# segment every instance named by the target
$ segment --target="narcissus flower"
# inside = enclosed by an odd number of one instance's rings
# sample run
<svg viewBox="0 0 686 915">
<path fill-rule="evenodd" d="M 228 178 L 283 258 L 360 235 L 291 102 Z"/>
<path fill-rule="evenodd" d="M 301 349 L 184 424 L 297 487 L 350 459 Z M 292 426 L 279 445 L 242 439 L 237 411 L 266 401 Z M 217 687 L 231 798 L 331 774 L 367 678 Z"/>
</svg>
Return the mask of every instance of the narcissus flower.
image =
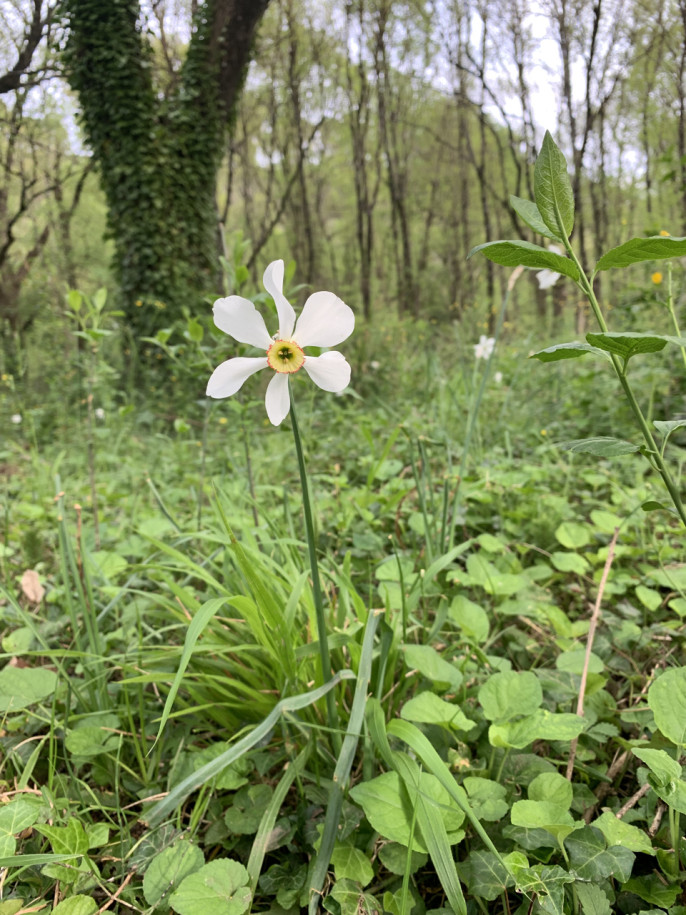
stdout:
<svg viewBox="0 0 686 915">
<path fill-rule="evenodd" d="M 351 309 L 334 294 L 326 291 L 313 293 L 307 300 L 297 321 L 294 310 L 283 294 L 284 262 L 277 259 L 266 268 L 263 278 L 264 287 L 274 300 L 279 318 L 279 332 L 270 338 L 263 318 L 250 300 L 234 295 L 217 300 L 213 307 L 214 324 L 239 342 L 263 349 L 266 355 L 258 357 L 235 357 L 224 362 L 215 369 L 208 382 L 207 395 L 214 398 L 224 398 L 235 394 L 250 376 L 262 369 L 269 368 L 274 374 L 267 388 L 265 402 L 268 418 L 273 425 L 279 425 L 288 414 L 290 407 L 289 376 L 304 368 L 311 379 L 322 389 L 334 393 L 342 392 L 350 382 L 351 368 L 343 355 L 335 351 L 326 352 L 319 356 L 305 355 L 306 347 L 330 347 L 343 342 L 354 330 L 354 315 Z"/>
<path fill-rule="evenodd" d="M 478 343 L 474 345 L 474 354 L 476 359 L 489 359 L 495 347 L 495 338 L 484 335 L 481 335 Z"/>
</svg>

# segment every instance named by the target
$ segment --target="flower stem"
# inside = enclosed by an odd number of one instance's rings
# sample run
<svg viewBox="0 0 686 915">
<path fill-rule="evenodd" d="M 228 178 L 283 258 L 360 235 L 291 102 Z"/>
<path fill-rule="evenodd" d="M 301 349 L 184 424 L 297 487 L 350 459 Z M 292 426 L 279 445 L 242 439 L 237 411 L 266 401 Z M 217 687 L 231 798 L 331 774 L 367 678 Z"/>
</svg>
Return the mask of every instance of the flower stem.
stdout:
<svg viewBox="0 0 686 915">
<path fill-rule="evenodd" d="M 300 433 L 293 402 L 291 396 L 290 414 L 296 451 L 301 482 L 306 535 L 311 572 L 313 597 L 315 610 L 322 678 L 323 684 L 332 678 L 332 670 L 328 642 L 328 636 L 318 564 L 316 553 L 314 527 L 309 486 Z M 333 691 L 329 690 L 326 695 L 328 722 L 332 732 L 332 743 L 337 756 L 341 746 L 337 710 Z"/>
</svg>

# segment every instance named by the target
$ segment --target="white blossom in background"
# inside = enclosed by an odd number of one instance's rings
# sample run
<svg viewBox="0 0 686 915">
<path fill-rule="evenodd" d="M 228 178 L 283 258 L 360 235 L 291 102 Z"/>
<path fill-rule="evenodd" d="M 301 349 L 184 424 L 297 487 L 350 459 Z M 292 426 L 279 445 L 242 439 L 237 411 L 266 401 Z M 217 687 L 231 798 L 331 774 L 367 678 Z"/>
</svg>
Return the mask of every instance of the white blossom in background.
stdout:
<svg viewBox="0 0 686 915">
<path fill-rule="evenodd" d="M 493 375 L 495 383 L 500 384 L 501 384 L 503 380 L 503 376 L 502 372 L 498 371 Z"/>
<path fill-rule="evenodd" d="M 478 343 L 474 345 L 474 354 L 476 359 L 489 359 L 495 347 L 495 338 L 484 335 L 481 335 Z"/>
<path fill-rule="evenodd" d="M 22 423 L 22 415 L 18 413 L 16 413 L 11 416 L 11 422 L 16 425 L 18 425 Z"/>
<path fill-rule="evenodd" d="M 552 287 L 562 275 L 561 274 L 546 268 L 538 271 L 536 276 L 540 289 L 547 289 Z M 554 245 L 550 245 L 547 250 L 553 253 L 563 255 L 564 251 L 558 246 Z"/>
<path fill-rule="evenodd" d="M 105 410 L 101 407 L 99 407 L 94 410 L 94 414 L 97 419 L 100 420 L 104 420 L 105 416 Z"/>
<path fill-rule="evenodd" d="M 224 398 L 235 394 L 249 377 L 262 369 L 269 368 L 274 374 L 267 388 L 265 402 L 268 418 L 273 425 L 279 425 L 288 414 L 290 407 L 289 376 L 303 368 L 316 385 L 329 392 L 339 393 L 349 386 L 351 367 L 340 352 L 330 351 L 318 356 L 305 355 L 304 349 L 309 346 L 328 347 L 341 343 L 353 332 L 355 320 L 353 311 L 333 293 L 325 291 L 313 293 L 307 300 L 297 321 L 294 310 L 283 294 L 284 262 L 277 259 L 266 268 L 263 278 L 264 287 L 275 302 L 279 320 L 279 332 L 271 338 L 263 318 L 250 300 L 234 295 L 217 300 L 213 307 L 214 324 L 239 342 L 252 345 L 266 351 L 262 357 L 235 357 L 220 364 L 210 376 L 206 393 L 213 398 Z"/>
</svg>

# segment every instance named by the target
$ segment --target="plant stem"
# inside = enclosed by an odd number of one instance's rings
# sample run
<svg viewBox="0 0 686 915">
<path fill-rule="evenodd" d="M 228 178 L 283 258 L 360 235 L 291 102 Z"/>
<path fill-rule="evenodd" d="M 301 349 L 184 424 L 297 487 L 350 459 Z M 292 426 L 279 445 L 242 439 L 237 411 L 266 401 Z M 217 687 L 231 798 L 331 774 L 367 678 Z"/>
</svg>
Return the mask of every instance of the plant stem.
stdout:
<svg viewBox="0 0 686 915">
<path fill-rule="evenodd" d="M 476 396 L 472 401 L 468 417 L 468 422 L 458 473 L 455 493 L 453 499 L 450 527 L 447 547 L 448 551 L 454 546 L 455 530 L 460 500 L 460 489 L 465 470 L 473 433 L 475 428 L 481 402 L 490 374 L 490 367 L 494 357 L 497 343 L 499 338 L 511 292 L 516 281 L 523 272 L 523 268 L 517 267 L 509 278 L 506 291 L 502 301 L 496 324 L 494 335 L 495 342 L 482 373 L 481 380 Z M 474 395 L 472 390 L 472 399 Z"/>
<path fill-rule="evenodd" d="M 672 281 L 672 265 L 670 261 L 667 268 L 668 276 L 668 284 L 667 307 L 670 314 L 675 331 L 677 337 L 682 337 L 679 326 L 674 304 L 673 288 Z M 680 346 L 683 362 L 686 367 L 686 347 Z"/>
<path fill-rule="evenodd" d="M 322 678 L 323 684 L 332 678 L 332 670 L 328 642 L 328 635 L 316 552 L 314 527 L 309 486 L 300 433 L 293 402 L 291 397 L 290 414 L 301 482 L 306 535 L 311 572 L 313 597 L 314 602 Z M 331 729 L 334 749 L 338 756 L 341 746 L 341 742 L 338 726 L 338 718 L 335 698 L 331 689 L 326 695 L 328 722 Z"/>
<path fill-rule="evenodd" d="M 619 357 L 613 353 L 609 353 L 616 374 L 620 382 L 647 446 L 649 460 L 661 477 L 683 524 L 686 526 L 686 510 L 682 502 L 680 494 L 667 468 L 643 413 L 629 384 L 626 374 L 626 366 L 622 364 Z M 607 333 L 608 329 L 593 289 L 592 283 L 585 273 L 566 236 L 564 240 L 566 248 L 570 256 L 579 269 L 580 277 L 578 284 L 588 299 L 597 321 L 603 333 Z"/>
</svg>

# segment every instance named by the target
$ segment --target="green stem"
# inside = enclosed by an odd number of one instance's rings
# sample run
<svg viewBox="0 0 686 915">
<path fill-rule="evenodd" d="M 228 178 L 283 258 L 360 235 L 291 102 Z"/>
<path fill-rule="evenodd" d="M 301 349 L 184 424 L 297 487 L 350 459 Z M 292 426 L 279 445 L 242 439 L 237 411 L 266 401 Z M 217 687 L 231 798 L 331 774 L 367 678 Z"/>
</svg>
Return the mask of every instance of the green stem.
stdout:
<svg viewBox="0 0 686 915">
<path fill-rule="evenodd" d="M 482 398 L 490 375 L 490 369 L 497 345 L 510 296 L 514 283 L 521 272 L 520 268 L 512 274 L 503 298 L 497 320 L 494 335 L 495 343 L 482 374 L 481 381 L 475 399 L 470 407 L 467 428 L 457 477 L 456 488 L 453 500 L 451 519 L 447 547 L 448 551 L 454 546 L 455 530 L 460 502 L 460 487 L 466 468 L 466 464 Z"/>
<path fill-rule="evenodd" d="M 300 433 L 293 402 L 291 397 L 290 414 L 301 482 L 306 535 L 311 572 L 313 597 L 314 601 L 322 679 L 324 684 L 332 678 L 332 670 L 328 642 L 328 636 L 315 543 L 314 527 L 309 486 Z M 329 690 L 326 695 L 328 722 L 331 729 L 334 748 L 337 755 L 342 747 L 338 727 L 338 715 L 333 691 Z"/>
<path fill-rule="evenodd" d="M 661 453 L 656 443 L 649 426 L 627 379 L 625 367 L 618 356 L 613 353 L 609 353 L 615 371 L 646 443 L 649 453 L 649 460 L 661 477 L 683 524 L 686 526 L 686 510 L 682 502 L 680 494 L 665 464 Z M 608 329 L 593 289 L 592 281 L 588 278 L 565 234 L 564 241 L 567 252 L 578 268 L 580 275 L 578 285 L 587 297 L 602 332 L 607 333 Z"/>
<path fill-rule="evenodd" d="M 681 338 L 681 332 L 679 326 L 674 304 L 673 288 L 672 283 L 672 265 L 670 261 L 667 266 L 668 278 L 668 284 L 667 307 L 669 311 L 675 331 L 676 335 Z M 680 346 L 683 362 L 686 367 L 686 347 Z"/>
</svg>

